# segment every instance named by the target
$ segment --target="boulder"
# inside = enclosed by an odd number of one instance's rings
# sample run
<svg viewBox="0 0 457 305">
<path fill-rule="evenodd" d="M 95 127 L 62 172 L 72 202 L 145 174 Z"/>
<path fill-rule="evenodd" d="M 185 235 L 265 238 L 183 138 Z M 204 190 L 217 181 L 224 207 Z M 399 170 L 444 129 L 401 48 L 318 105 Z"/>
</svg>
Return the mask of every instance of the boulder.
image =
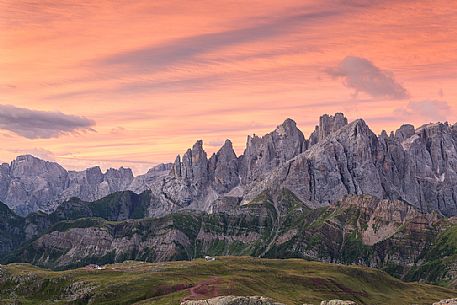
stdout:
<svg viewBox="0 0 457 305">
<path fill-rule="evenodd" d="M 181 302 L 181 305 L 284 305 L 284 304 L 276 302 L 268 298 L 263 297 L 259 296 L 223 296 L 205 300 L 189 300 Z"/>
<path fill-rule="evenodd" d="M 457 305 L 457 298 L 452 298 L 454 299 L 447 299 L 439 301 L 440 302 L 433 303 L 433 305 Z"/>
<path fill-rule="evenodd" d="M 347 300 L 329 300 L 327 301 L 323 301 L 319 304 L 324 305 L 358 305 L 355 302 Z"/>
</svg>

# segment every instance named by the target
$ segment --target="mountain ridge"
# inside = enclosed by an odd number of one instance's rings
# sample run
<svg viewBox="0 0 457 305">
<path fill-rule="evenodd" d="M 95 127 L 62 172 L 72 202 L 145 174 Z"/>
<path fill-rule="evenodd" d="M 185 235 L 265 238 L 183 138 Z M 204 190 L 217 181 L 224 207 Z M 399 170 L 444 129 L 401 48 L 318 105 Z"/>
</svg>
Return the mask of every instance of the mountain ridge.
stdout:
<svg viewBox="0 0 457 305">
<path fill-rule="evenodd" d="M 130 191 L 119 192 L 93 202 L 84 202 L 75 198 L 58 207 L 56 211 L 48 215 L 40 212 L 31 214 L 25 218 L 16 216 L 4 205 L 5 214 L 11 216 L 0 219 L 0 258 L 2 263 L 23 262 L 59 270 L 79 267 L 91 264 L 119 263 L 128 260 L 155 262 L 190 260 L 206 256 L 248 256 L 270 258 L 299 258 L 339 264 L 356 264 L 383 270 L 401 279 L 411 281 L 423 281 L 457 288 L 456 272 L 457 262 L 457 219 L 444 217 L 436 212 L 426 213 L 403 201 L 382 199 L 367 195 L 348 195 L 337 203 L 316 209 L 309 208 L 286 188 L 279 193 L 266 191 L 250 202 L 242 205 L 235 197 L 221 199 L 212 213 L 192 210 L 181 210 L 159 217 L 149 215 L 150 191 L 138 195 Z"/>
<path fill-rule="evenodd" d="M 223 146 L 209 158 L 205 151 L 202 140 L 198 141 L 182 155 L 178 155 L 174 163 L 162 164 L 135 178 L 129 168 L 111 169 L 103 174 L 98 166 L 79 172 L 67 171 L 56 163 L 43 161 L 31 156 L 19 157 L 9 165 L 4 163 L 0 169 L 0 199 L 21 215 L 40 210 L 50 213 L 62 202 L 72 197 L 78 197 L 86 201 L 93 201 L 117 191 L 130 190 L 140 193 L 149 189 L 152 193 L 152 206 L 156 207 L 156 217 L 181 209 L 194 209 L 210 212 L 215 202 L 224 197 L 238 197 L 245 203 L 266 189 L 277 187 L 278 180 L 309 206 L 317 207 L 334 203 L 347 194 L 367 194 L 382 198 L 403 200 L 427 212 L 435 210 L 447 216 L 457 215 L 457 126 L 444 123 L 425 124 L 416 129 L 407 123 L 389 135 L 384 130 L 379 136 L 372 132 L 363 119 L 358 119 L 350 123 L 341 112 L 332 116 L 324 114 L 313 132 L 307 140 L 292 119 L 287 119 L 273 131 L 261 137 L 254 135 L 248 137 L 244 153 L 237 157 L 230 140 L 226 140 Z"/>
</svg>

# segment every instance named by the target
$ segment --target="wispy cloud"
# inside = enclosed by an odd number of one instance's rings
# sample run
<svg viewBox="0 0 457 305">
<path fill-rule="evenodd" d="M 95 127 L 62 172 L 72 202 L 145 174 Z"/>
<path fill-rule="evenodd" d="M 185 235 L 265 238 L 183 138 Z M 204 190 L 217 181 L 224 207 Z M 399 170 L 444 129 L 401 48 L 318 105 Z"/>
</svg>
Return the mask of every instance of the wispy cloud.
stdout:
<svg viewBox="0 0 457 305">
<path fill-rule="evenodd" d="M 36 148 L 24 149 L 11 149 L 7 150 L 15 154 L 19 154 L 22 155 L 26 154 L 30 154 L 41 159 L 49 161 L 55 161 L 56 159 L 56 155 L 52 152 L 48 150 L 38 147 L 34 147 Z"/>
<path fill-rule="evenodd" d="M 447 120 L 452 110 L 450 106 L 446 101 L 436 100 L 423 100 L 421 101 L 412 101 L 407 104 L 404 108 L 397 108 L 394 112 L 402 117 L 406 118 L 411 117 L 420 117 L 423 121 L 428 122 L 440 121 L 443 122 Z"/>
<path fill-rule="evenodd" d="M 112 55 L 98 60 L 96 64 L 104 66 L 120 66 L 124 69 L 128 69 L 134 72 L 149 72 L 154 70 L 167 68 L 175 64 L 195 59 L 202 55 L 228 47 L 245 43 L 255 42 L 260 40 L 269 39 L 285 34 L 288 34 L 293 28 L 328 17 L 334 16 L 340 13 L 338 10 L 323 10 L 323 11 L 303 13 L 279 18 L 255 25 L 248 26 L 241 28 L 228 30 L 220 32 L 200 34 L 194 36 L 181 38 L 164 44 L 148 46 L 140 49 L 128 51 Z"/>
<path fill-rule="evenodd" d="M 10 105 L 0 105 L 0 129 L 7 130 L 29 139 L 48 138 L 53 138 L 68 133 L 73 133 L 78 131 L 91 130 L 91 127 L 95 125 L 95 121 L 89 119 L 81 116 L 69 115 L 59 112 L 50 112 L 33 110 L 25 108 L 20 108 Z"/>
<path fill-rule="evenodd" d="M 407 90 L 395 79 L 393 74 L 390 71 L 382 70 L 376 66 L 370 61 L 364 58 L 353 56 L 346 56 L 338 66 L 328 69 L 327 73 L 333 77 L 342 79 L 345 86 L 355 90 L 356 94 L 359 92 L 363 92 L 368 94 L 373 97 L 381 97 L 395 99 L 405 99 L 409 97 Z"/>
</svg>

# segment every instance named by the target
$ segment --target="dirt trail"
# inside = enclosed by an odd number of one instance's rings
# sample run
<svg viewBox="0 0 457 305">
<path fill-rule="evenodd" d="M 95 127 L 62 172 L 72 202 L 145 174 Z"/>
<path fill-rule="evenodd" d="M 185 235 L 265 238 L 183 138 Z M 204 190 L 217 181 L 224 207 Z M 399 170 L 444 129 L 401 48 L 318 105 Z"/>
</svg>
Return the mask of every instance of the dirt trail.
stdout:
<svg viewBox="0 0 457 305">
<path fill-rule="evenodd" d="M 206 299 L 215 297 L 219 295 L 219 291 L 217 285 L 223 282 L 222 281 L 221 279 L 216 277 L 214 277 L 207 280 L 198 283 L 194 286 L 189 289 L 190 295 L 183 300 L 185 300 Z"/>
</svg>

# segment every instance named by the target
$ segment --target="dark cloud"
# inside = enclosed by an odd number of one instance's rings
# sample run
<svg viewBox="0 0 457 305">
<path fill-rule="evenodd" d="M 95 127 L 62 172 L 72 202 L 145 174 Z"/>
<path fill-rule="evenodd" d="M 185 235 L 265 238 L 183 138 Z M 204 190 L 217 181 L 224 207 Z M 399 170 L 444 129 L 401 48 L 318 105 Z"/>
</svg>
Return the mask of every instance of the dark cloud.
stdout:
<svg viewBox="0 0 457 305">
<path fill-rule="evenodd" d="M 451 107 L 449 105 L 446 101 L 434 100 L 424 100 L 420 101 L 412 101 L 407 104 L 404 108 L 395 109 L 395 113 L 403 117 L 419 117 L 426 120 L 433 122 L 440 121 L 442 122 L 446 121 L 452 111 Z"/>
<path fill-rule="evenodd" d="M 10 105 L 0 105 L 0 129 L 8 130 L 19 135 L 30 139 L 47 138 L 57 137 L 63 134 L 72 133 L 79 131 L 90 130 L 93 125 L 95 125 L 95 121 L 83 117 L 65 114 L 58 112 L 54 112 L 38 111 L 25 108 L 20 108 Z"/>
<path fill-rule="evenodd" d="M 279 18 L 255 25 L 243 28 L 213 33 L 208 33 L 179 39 L 160 45 L 154 45 L 140 49 L 117 54 L 98 60 L 96 64 L 105 66 L 108 65 L 121 66 L 125 69 L 129 69 L 135 72 L 155 70 L 169 67 L 177 63 L 197 58 L 198 56 L 224 48 L 244 43 L 252 42 L 276 37 L 288 33 L 292 29 L 301 25 L 328 17 L 336 15 L 340 13 L 337 9 L 333 10 L 305 13 Z"/>
<path fill-rule="evenodd" d="M 373 97 L 377 97 L 395 99 L 405 99 L 409 97 L 407 90 L 399 83 L 395 79 L 392 73 L 388 71 L 382 70 L 374 65 L 372 62 L 364 58 L 352 56 L 348 56 L 336 67 L 328 69 L 327 72 L 331 76 L 342 79 L 345 86 L 354 89 L 356 93 L 363 92 L 368 94 Z"/>
</svg>

